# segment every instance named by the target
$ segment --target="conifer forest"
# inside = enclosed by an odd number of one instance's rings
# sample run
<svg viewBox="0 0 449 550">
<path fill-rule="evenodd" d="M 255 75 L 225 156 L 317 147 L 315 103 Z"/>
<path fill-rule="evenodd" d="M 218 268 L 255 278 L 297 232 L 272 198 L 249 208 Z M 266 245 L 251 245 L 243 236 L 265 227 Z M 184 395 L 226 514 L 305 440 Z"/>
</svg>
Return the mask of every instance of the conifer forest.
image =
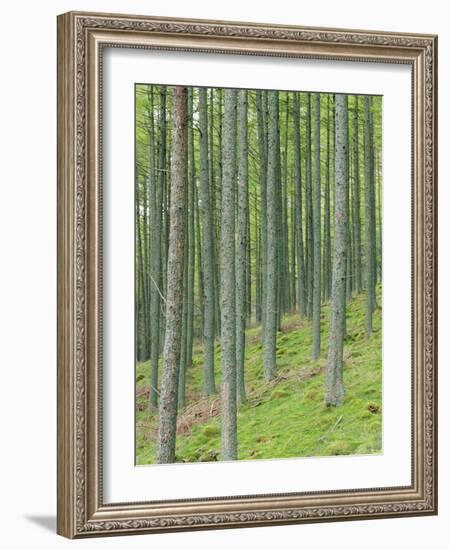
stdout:
<svg viewBox="0 0 449 550">
<path fill-rule="evenodd" d="M 328 456 L 381 453 L 382 444 L 382 97 L 289 91 L 228 89 L 140 84 L 135 86 L 135 142 L 136 146 L 135 217 L 136 463 L 145 464 Z"/>
</svg>

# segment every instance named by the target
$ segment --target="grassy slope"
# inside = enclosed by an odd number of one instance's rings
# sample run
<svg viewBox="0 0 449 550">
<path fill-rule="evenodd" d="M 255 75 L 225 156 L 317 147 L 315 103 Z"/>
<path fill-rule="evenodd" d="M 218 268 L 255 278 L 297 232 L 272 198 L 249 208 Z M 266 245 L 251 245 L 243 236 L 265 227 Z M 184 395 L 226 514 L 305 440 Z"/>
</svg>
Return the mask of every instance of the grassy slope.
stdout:
<svg viewBox="0 0 449 550">
<path fill-rule="evenodd" d="M 346 394 L 344 404 L 338 408 L 326 408 L 323 403 L 323 389 L 327 351 L 329 307 L 323 306 L 322 341 L 322 358 L 314 362 L 310 360 L 311 344 L 311 322 L 301 321 L 293 314 L 283 319 L 283 329 L 277 340 L 277 378 L 268 385 L 264 384 L 262 365 L 263 352 L 260 340 L 260 327 L 248 329 L 245 369 L 248 403 L 240 407 L 238 414 L 238 447 L 239 459 L 260 459 L 377 453 L 381 451 L 382 441 L 381 397 L 382 391 L 381 343 L 381 311 L 376 309 L 373 324 L 373 336 L 367 340 L 364 335 L 364 295 L 360 295 L 350 301 L 348 308 L 344 379 Z M 201 400 L 202 360 L 201 346 L 197 345 L 194 350 L 193 366 L 187 373 L 188 406 L 179 414 L 176 460 L 185 462 L 215 460 L 219 457 L 220 439 L 219 396 Z M 155 450 L 156 419 L 147 413 L 149 364 L 144 363 L 137 365 L 137 464 L 154 464 Z M 220 367 L 220 348 L 216 345 L 217 372 Z"/>
</svg>

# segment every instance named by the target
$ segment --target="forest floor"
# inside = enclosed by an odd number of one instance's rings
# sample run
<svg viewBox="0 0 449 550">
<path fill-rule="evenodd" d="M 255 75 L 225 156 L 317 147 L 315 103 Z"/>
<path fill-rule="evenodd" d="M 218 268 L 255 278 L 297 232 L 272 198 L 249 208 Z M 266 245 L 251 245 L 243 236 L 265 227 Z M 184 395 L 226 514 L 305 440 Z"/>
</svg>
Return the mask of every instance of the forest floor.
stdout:
<svg viewBox="0 0 449 550">
<path fill-rule="evenodd" d="M 321 357 L 316 361 L 311 360 L 312 327 L 310 320 L 300 320 L 295 312 L 283 317 L 281 332 L 277 335 L 277 377 L 267 384 L 263 380 L 263 351 L 260 326 L 247 329 L 245 370 L 247 402 L 238 408 L 238 459 L 258 459 L 325 456 L 380 453 L 382 449 L 382 370 L 381 309 L 376 309 L 373 320 L 373 335 L 366 339 L 364 332 L 364 315 L 365 295 L 361 294 L 347 302 L 347 335 L 344 352 L 344 375 L 345 397 L 343 405 L 337 408 L 326 408 L 323 400 L 329 324 L 329 305 L 322 306 Z M 192 367 L 187 372 L 187 406 L 179 411 L 176 450 L 176 462 L 191 462 L 219 460 L 220 442 L 220 345 L 215 346 L 217 395 L 207 398 L 201 398 L 203 356 L 201 342 L 194 344 Z M 142 465 L 155 463 L 157 425 L 157 415 L 148 413 L 149 381 L 149 362 L 137 364 L 136 413 L 136 463 Z M 381 303 L 381 288 L 377 287 L 378 302 Z"/>
</svg>

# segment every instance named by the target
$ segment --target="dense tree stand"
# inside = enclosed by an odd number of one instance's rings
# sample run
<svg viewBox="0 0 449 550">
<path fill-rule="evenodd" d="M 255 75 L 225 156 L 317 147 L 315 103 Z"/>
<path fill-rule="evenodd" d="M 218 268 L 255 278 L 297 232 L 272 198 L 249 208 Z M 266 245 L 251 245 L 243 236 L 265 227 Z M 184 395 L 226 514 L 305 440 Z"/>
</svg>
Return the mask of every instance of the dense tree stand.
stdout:
<svg viewBox="0 0 449 550">
<path fill-rule="evenodd" d="M 136 88 L 135 273 L 136 413 L 139 444 L 152 448 L 152 462 L 168 463 L 185 458 L 179 455 L 179 438 L 188 434 L 203 442 L 195 452 L 195 460 L 237 460 L 241 455 L 241 418 L 272 400 L 289 398 L 284 386 L 297 379 L 294 394 L 299 396 L 295 408 L 305 406 L 304 371 L 322 377 L 319 399 L 330 407 L 344 406 L 353 397 L 346 377 L 353 343 L 361 336 L 367 350 L 382 337 L 379 326 L 382 266 L 382 98 L 311 92 L 220 89 L 140 84 Z M 282 433 L 273 437 L 260 434 L 260 444 L 283 448 Z M 253 449 L 253 457 L 267 458 L 263 450 Z M 296 418 L 296 411 L 285 410 L 286 418 Z M 267 413 L 266 426 L 278 421 Z M 363 354 L 356 363 L 365 362 Z"/>
</svg>

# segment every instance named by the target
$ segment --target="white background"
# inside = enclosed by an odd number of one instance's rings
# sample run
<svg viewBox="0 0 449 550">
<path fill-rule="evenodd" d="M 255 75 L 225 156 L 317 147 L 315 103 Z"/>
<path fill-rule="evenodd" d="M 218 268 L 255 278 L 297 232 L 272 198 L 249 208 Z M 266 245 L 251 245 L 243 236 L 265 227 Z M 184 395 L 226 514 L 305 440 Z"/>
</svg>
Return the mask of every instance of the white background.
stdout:
<svg viewBox="0 0 449 550">
<path fill-rule="evenodd" d="M 386 520 L 160 535 L 69 542 L 55 535 L 56 405 L 56 185 L 56 14 L 73 9 L 256 21 L 307 25 L 439 33 L 440 71 L 440 211 L 440 281 L 445 282 L 449 276 L 449 259 L 446 243 L 449 226 L 449 217 L 444 215 L 449 196 L 447 185 L 449 162 L 446 152 L 449 146 L 447 97 L 449 93 L 449 32 L 443 3 L 436 0 L 400 2 L 381 0 L 369 6 L 356 1 L 297 3 L 285 0 L 261 4 L 229 0 L 225 2 L 165 0 L 162 5 L 133 0 L 47 1 L 28 3 L 19 0 L 2 6 L 2 85 L 0 90 L 1 174 L 0 224 L 2 268 L 0 272 L 1 357 L 2 378 L 0 399 L 1 437 L 0 480 L 2 531 L 2 545 L 6 548 L 35 548 L 90 547 L 143 548 L 151 545 L 161 550 L 169 548 L 200 549 L 244 548 L 303 547 L 367 550 L 393 546 L 399 539 L 402 546 L 412 550 L 426 547 L 439 550 L 447 547 L 449 531 L 449 450 L 448 426 L 449 400 L 443 394 L 449 383 L 447 369 L 449 341 L 445 334 L 449 330 L 448 284 L 440 285 L 440 407 L 440 517 Z"/>
<path fill-rule="evenodd" d="M 104 502 L 117 502 L 242 495 L 411 485 L 410 447 L 411 329 L 410 319 L 404 320 L 403 312 L 411 309 L 411 224 L 411 154 L 411 71 L 409 66 L 378 63 L 333 62 L 248 56 L 213 55 L 112 48 L 105 52 L 103 69 L 104 81 L 104 235 L 105 289 L 104 312 Z M 130 374 L 134 356 L 134 82 L 148 82 L 230 86 L 235 83 L 237 73 L 239 86 L 247 88 L 276 86 L 280 89 L 297 89 L 382 95 L 384 156 L 383 231 L 383 300 L 383 454 L 376 456 L 362 456 L 290 459 L 281 461 L 257 460 L 207 464 L 134 466 L 134 378 Z"/>
</svg>

